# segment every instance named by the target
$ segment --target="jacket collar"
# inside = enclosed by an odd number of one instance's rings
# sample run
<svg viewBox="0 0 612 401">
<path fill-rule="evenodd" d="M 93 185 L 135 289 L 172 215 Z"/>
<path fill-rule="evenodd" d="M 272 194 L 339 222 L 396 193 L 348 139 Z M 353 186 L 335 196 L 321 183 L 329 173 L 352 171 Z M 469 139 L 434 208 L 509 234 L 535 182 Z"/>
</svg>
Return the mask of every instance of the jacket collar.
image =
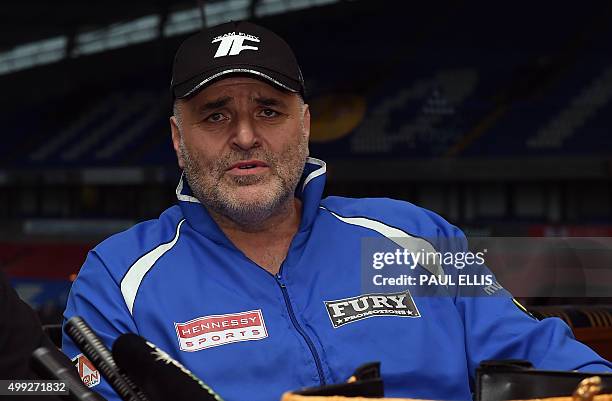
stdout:
<svg viewBox="0 0 612 401">
<path fill-rule="evenodd" d="M 309 231 L 316 217 L 323 192 L 326 178 L 326 163 L 322 160 L 308 157 L 305 167 L 295 193 L 296 197 L 302 201 L 302 215 L 299 232 Z M 213 241 L 222 244 L 231 244 L 227 238 L 210 215 L 207 210 L 193 194 L 187 182 L 182 174 L 175 192 L 184 216 L 191 227 Z"/>
</svg>

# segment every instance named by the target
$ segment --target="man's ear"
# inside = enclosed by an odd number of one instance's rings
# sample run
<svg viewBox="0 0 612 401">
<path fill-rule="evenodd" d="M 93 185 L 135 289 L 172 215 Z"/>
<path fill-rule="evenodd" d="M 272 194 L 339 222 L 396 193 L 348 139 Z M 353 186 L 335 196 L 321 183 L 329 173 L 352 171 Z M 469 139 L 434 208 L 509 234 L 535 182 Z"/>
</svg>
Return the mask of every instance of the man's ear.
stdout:
<svg viewBox="0 0 612 401">
<path fill-rule="evenodd" d="M 178 123 L 175 116 L 171 116 L 169 120 L 170 120 L 170 124 L 172 136 L 173 147 L 177 156 L 178 164 L 181 169 L 185 168 L 184 167 L 184 161 L 180 150 L 181 134 L 178 125 Z"/>
<path fill-rule="evenodd" d="M 305 134 L 307 140 L 309 140 L 310 135 L 311 119 L 309 108 L 309 104 L 304 104 L 303 111 L 304 130 L 304 134 Z"/>
</svg>

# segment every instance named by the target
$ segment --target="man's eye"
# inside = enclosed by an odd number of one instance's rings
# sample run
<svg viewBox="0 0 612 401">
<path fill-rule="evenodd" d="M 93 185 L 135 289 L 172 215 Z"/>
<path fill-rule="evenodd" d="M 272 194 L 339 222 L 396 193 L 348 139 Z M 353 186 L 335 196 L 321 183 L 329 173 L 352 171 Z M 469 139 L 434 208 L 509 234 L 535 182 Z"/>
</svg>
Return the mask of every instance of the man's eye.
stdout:
<svg viewBox="0 0 612 401">
<path fill-rule="evenodd" d="M 206 118 L 206 121 L 215 122 L 219 122 L 224 120 L 225 118 L 223 114 L 219 113 L 214 113 L 212 114 Z"/>
<path fill-rule="evenodd" d="M 269 118 L 278 116 L 280 114 L 274 110 L 270 109 L 263 109 L 260 113 L 262 116 L 267 117 Z"/>
</svg>

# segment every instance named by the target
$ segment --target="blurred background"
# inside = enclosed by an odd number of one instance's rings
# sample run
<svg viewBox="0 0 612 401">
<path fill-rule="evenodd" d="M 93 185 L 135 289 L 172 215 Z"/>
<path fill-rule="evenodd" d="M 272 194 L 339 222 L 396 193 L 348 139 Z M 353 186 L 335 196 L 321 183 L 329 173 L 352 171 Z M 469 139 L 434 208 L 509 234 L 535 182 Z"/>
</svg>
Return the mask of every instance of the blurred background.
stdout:
<svg viewBox="0 0 612 401">
<path fill-rule="evenodd" d="M 304 74 L 313 117 L 311 154 L 328 162 L 328 194 L 357 197 L 382 196 L 407 200 L 435 211 L 471 235 L 530 237 L 612 237 L 612 3 L 608 1 L 569 2 L 545 1 L 540 2 L 339 0 L 145 0 L 92 2 L 76 1 L 11 0 L 3 2 L 0 13 L 0 105 L 0 265 L 24 299 L 38 310 L 44 323 L 60 323 L 68 290 L 89 249 L 104 238 L 158 214 L 176 202 L 174 191 L 179 174 L 171 144 L 168 119 L 171 114 L 170 77 L 173 55 L 183 39 L 203 28 L 231 20 L 250 19 L 277 32 L 293 46 Z M 600 320 L 612 327 L 612 317 L 607 310 Z M 581 298 L 580 304 L 602 302 Z"/>
</svg>

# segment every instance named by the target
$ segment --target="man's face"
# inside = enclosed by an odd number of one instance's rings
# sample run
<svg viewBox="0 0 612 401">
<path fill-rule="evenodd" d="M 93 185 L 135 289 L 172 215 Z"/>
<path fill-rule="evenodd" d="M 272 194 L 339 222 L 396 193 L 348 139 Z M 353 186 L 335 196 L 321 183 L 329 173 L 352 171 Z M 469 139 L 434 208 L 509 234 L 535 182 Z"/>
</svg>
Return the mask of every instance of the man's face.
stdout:
<svg viewBox="0 0 612 401">
<path fill-rule="evenodd" d="M 242 225 L 253 225 L 261 222 L 270 216 L 291 198 L 302 173 L 308 152 L 308 143 L 310 120 L 308 106 L 303 104 L 298 95 L 281 91 L 259 80 L 243 77 L 234 77 L 221 80 L 200 91 L 197 95 L 179 104 L 179 122 L 172 116 L 171 123 L 173 142 L 180 166 L 184 170 L 187 180 L 195 195 L 204 205 Z"/>
</svg>

